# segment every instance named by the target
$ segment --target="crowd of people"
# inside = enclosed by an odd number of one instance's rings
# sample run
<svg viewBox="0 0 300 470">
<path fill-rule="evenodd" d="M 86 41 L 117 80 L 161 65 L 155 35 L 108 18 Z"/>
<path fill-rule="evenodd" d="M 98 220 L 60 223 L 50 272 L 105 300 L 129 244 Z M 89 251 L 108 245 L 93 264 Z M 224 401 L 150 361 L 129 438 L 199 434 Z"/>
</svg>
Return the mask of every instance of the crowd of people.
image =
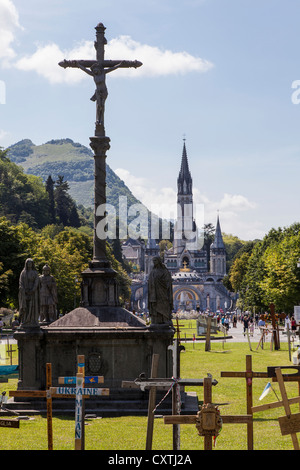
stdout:
<svg viewBox="0 0 300 470">
<path fill-rule="evenodd" d="M 268 324 L 271 324 L 271 320 L 270 316 L 266 313 L 265 315 L 255 314 L 247 311 L 239 313 L 235 312 L 229 312 L 225 314 L 218 313 L 213 316 L 216 316 L 218 325 L 223 325 L 226 329 L 228 331 L 230 327 L 236 328 L 239 321 L 243 326 L 244 337 L 248 331 L 250 335 L 253 336 L 255 328 L 260 328 L 267 327 Z M 288 328 L 292 335 L 295 336 L 298 325 L 294 316 L 286 315 L 283 320 L 284 315 L 277 317 L 278 323 L 283 325 L 286 331 Z M 267 318 L 267 321 L 264 319 Z"/>
</svg>

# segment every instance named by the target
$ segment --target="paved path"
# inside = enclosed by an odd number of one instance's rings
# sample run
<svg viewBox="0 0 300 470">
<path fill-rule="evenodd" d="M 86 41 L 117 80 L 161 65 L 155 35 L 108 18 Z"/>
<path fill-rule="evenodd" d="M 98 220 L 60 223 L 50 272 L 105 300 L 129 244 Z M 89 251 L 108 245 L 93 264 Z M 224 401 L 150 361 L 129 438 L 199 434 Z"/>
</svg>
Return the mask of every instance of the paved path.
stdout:
<svg viewBox="0 0 300 470">
<path fill-rule="evenodd" d="M 232 323 L 230 323 L 230 328 L 228 332 L 228 335 L 233 337 L 232 339 L 228 339 L 228 342 L 248 342 L 248 339 L 246 334 L 244 337 L 244 330 L 243 323 L 238 321 L 237 326 L 238 327 L 232 327 Z M 253 336 L 249 333 L 250 338 L 250 342 L 257 343 L 258 343 L 261 337 L 261 333 L 259 328 L 257 327 L 258 328 L 254 328 Z M 287 335 L 285 331 L 284 329 L 284 331 L 280 331 L 280 341 L 283 342 L 287 342 Z M 265 342 L 270 342 L 271 334 L 270 332 L 265 338 Z"/>
</svg>

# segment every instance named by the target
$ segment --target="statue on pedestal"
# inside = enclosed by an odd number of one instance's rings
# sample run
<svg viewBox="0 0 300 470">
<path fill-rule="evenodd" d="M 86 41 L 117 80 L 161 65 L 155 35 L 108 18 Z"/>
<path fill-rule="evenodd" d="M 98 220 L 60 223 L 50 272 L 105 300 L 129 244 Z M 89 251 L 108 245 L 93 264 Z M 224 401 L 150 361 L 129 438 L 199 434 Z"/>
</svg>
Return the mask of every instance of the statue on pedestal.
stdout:
<svg viewBox="0 0 300 470">
<path fill-rule="evenodd" d="M 19 282 L 19 308 L 21 323 L 21 325 L 28 326 L 37 326 L 39 317 L 39 277 L 33 261 L 30 257 L 25 261 L 25 265 L 20 275 Z"/>
<path fill-rule="evenodd" d="M 56 307 L 58 302 L 57 297 L 57 289 L 56 282 L 54 278 L 50 273 L 50 267 L 46 264 L 43 268 L 43 273 L 39 278 L 40 304 L 40 321 L 44 321 L 48 323 L 57 320 L 57 311 Z"/>
<path fill-rule="evenodd" d="M 151 324 L 161 324 L 172 325 L 173 295 L 172 278 L 170 273 L 159 257 L 153 257 L 153 264 L 154 266 L 150 273 L 148 283 L 148 306 L 151 320 Z"/>
</svg>

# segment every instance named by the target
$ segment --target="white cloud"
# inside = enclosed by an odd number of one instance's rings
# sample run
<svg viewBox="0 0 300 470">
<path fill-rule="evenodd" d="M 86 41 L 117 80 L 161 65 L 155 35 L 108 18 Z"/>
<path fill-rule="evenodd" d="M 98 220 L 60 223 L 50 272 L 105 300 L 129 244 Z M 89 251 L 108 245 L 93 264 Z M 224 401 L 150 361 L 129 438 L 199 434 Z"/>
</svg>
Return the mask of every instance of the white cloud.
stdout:
<svg viewBox="0 0 300 470">
<path fill-rule="evenodd" d="M 145 178 L 132 175 L 128 170 L 119 168 L 114 171 L 124 182 L 128 187 L 136 198 L 144 204 L 151 212 L 164 218 L 172 218 L 175 216 L 174 209 L 176 210 L 176 204 L 177 196 L 173 188 L 167 187 L 159 189 L 153 186 L 151 182 Z"/>
<path fill-rule="evenodd" d="M 186 52 L 174 52 L 143 44 L 133 40 L 130 36 L 121 36 L 110 41 L 107 48 L 107 57 L 114 59 L 140 60 L 144 65 L 139 69 L 137 74 L 134 70 L 121 69 L 119 74 L 134 76 L 157 76 L 185 74 L 193 71 L 200 72 L 205 72 L 209 70 L 213 67 L 212 63 L 203 59 L 195 57 Z"/>
<path fill-rule="evenodd" d="M 167 50 L 162 50 L 156 47 L 141 44 L 135 41 L 128 36 L 121 36 L 110 41 L 106 48 L 106 58 L 114 60 L 138 60 L 143 62 L 143 66 L 137 70 L 133 69 L 119 69 L 117 73 L 111 76 L 129 76 L 133 77 L 152 76 L 160 76 L 176 74 L 185 74 L 193 71 L 200 72 L 205 72 L 213 67 L 212 63 L 199 58 L 194 57 L 186 52 L 174 52 Z M 91 41 L 83 41 L 71 50 L 61 50 L 59 46 L 54 43 L 46 45 L 37 45 L 37 50 L 32 55 L 23 57 L 17 61 L 15 65 L 18 69 L 28 71 L 34 71 L 48 80 L 52 83 L 78 83 L 88 76 L 81 71 L 74 69 L 63 69 L 57 64 L 64 59 L 70 60 L 75 59 L 95 59 L 95 54 L 94 43 Z"/>
<path fill-rule="evenodd" d="M 225 193 L 220 203 L 220 210 L 230 210 L 241 211 L 255 208 L 256 204 L 248 200 L 245 196 L 239 195 L 233 195 L 226 193 Z"/>
<path fill-rule="evenodd" d="M 54 42 L 45 46 L 38 45 L 36 52 L 30 56 L 26 56 L 17 61 L 15 65 L 18 69 L 26 71 L 34 71 L 45 78 L 51 83 L 77 83 L 81 81 L 85 78 L 85 74 L 77 69 L 63 69 L 57 64 L 64 59 L 92 59 L 95 57 L 93 45 L 90 41 L 85 41 L 80 43 L 73 49 L 69 51 L 63 51 Z"/>
<path fill-rule="evenodd" d="M 3 65 L 7 65 L 7 61 L 15 57 L 15 52 L 13 48 L 12 49 L 12 44 L 15 39 L 15 31 L 20 28 L 18 13 L 16 8 L 11 0 L 0 0 L 0 59 Z"/>
</svg>

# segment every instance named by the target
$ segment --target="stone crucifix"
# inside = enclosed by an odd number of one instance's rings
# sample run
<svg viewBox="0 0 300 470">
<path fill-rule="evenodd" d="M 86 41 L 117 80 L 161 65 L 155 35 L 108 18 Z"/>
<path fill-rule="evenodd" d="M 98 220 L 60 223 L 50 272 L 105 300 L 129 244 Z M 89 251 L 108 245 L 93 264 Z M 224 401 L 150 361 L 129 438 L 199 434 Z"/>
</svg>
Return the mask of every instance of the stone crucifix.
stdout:
<svg viewBox="0 0 300 470">
<path fill-rule="evenodd" d="M 105 104 L 108 94 L 106 84 L 106 74 L 111 72 L 119 68 L 135 68 L 139 67 L 143 64 L 139 61 L 119 60 L 104 60 L 105 47 L 107 41 L 104 35 L 106 27 L 100 22 L 96 27 L 96 40 L 94 44 L 96 51 L 96 60 L 64 60 L 58 63 L 62 68 L 78 68 L 94 78 L 96 90 L 91 100 L 96 102 L 96 120 L 94 137 L 90 137 L 90 145 L 94 152 L 95 162 L 94 206 L 94 248 L 93 259 L 90 263 L 90 268 L 109 268 L 110 266 L 106 254 L 106 237 L 100 235 L 97 231 L 97 225 L 104 219 L 105 215 L 106 193 L 105 189 L 106 185 L 106 152 L 110 147 L 110 139 L 105 135 L 104 118 Z"/>
<path fill-rule="evenodd" d="M 65 60 L 59 63 L 60 66 L 64 68 L 79 68 L 89 75 L 93 77 L 96 86 L 96 90 L 94 94 L 91 98 L 92 101 L 96 101 L 96 131 L 95 135 L 105 135 L 104 122 L 104 116 L 105 104 L 108 94 L 106 83 L 106 74 L 111 72 L 119 68 L 135 68 L 139 67 L 143 64 L 135 59 L 135 61 L 121 60 L 105 60 L 104 55 L 105 51 L 104 48 L 107 43 L 104 33 L 106 29 L 102 23 L 99 23 L 96 27 L 96 40 L 94 44 L 96 51 L 96 60 Z"/>
</svg>

